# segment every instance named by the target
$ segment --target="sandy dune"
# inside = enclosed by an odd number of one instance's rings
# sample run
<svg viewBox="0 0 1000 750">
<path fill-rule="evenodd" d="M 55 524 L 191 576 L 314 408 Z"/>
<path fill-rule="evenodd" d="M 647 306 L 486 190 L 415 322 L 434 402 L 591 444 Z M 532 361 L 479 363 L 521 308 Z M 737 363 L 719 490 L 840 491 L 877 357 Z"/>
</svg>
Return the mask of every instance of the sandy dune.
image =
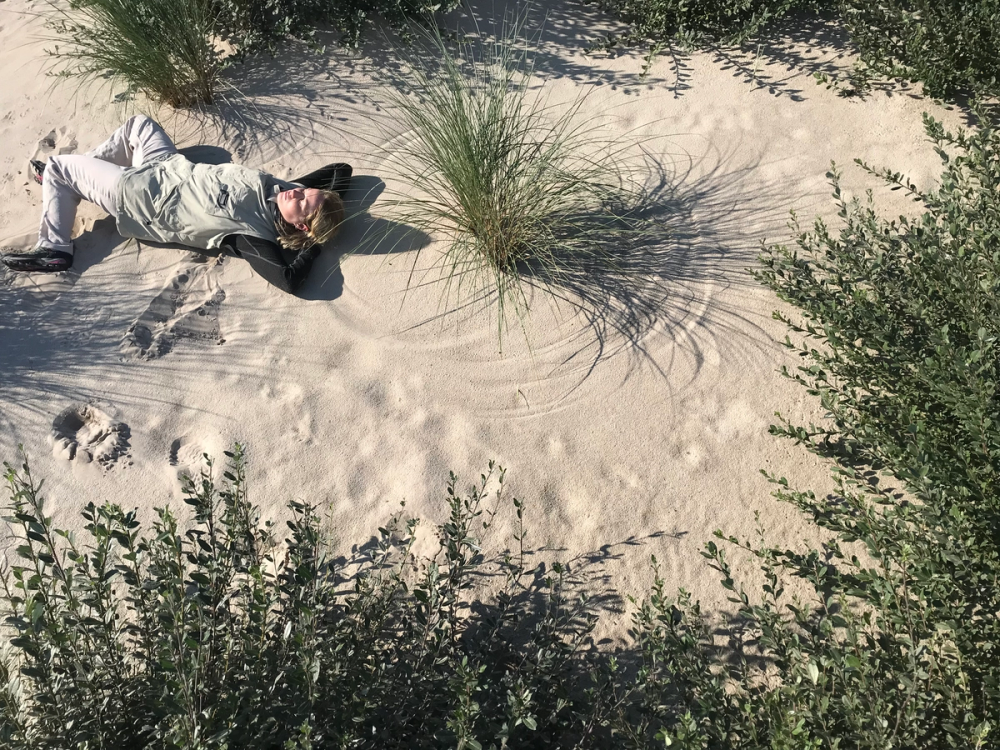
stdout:
<svg viewBox="0 0 1000 750">
<path fill-rule="evenodd" d="M 773 539 L 791 543 L 816 534 L 794 512 L 771 498 L 761 467 L 817 488 L 827 487 L 826 471 L 802 451 L 766 434 L 776 409 L 792 417 L 814 414 L 815 405 L 776 372 L 791 359 L 778 344 L 786 332 L 770 316 L 778 302 L 747 275 L 762 239 L 786 240 L 789 209 L 805 219 L 834 213 L 825 176 L 832 159 L 845 167 L 844 186 L 857 194 L 872 186 L 893 211 L 912 210 L 849 163 L 855 157 L 907 172 L 919 185 L 931 185 L 940 164 L 922 135 L 921 112 L 927 110 L 955 125 L 962 117 L 899 89 L 876 92 L 866 101 L 845 100 L 814 82 L 810 72 L 845 65 L 836 34 L 823 26 L 752 55 L 662 57 L 643 79 L 641 55 L 587 57 L 580 49 L 603 28 L 599 17 L 553 4 L 539 50 L 539 83 L 556 102 L 590 91 L 588 110 L 645 147 L 659 166 L 673 227 L 648 274 L 657 282 L 636 308 L 627 336 L 614 330 L 621 297 L 593 320 L 538 296 L 526 335 L 513 331 L 499 353 L 493 311 L 482 306 L 450 311 L 436 284 L 406 290 L 414 252 L 386 241 L 373 254 L 344 256 L 373 225 L 386 222 L 377 194 L 397 187 L 371 148 L 386 117 L 374 71 L 384 60 L 337 51 L 323 57 L 295 49 L 278 61 L 259 60 L 238 71 L 236 85 L 251 103 L 193 116 L 146 108 L 197 158 L 227 158 L 289 178 L 336 159 L 355 163 L 358 188 L 347 198 L 357 215 L 323 256 L 300 298 L 284 295 L 254 275 L 244 261 L 126 243 L 95 206 L 81 209 L 76 266 L 68 275 L 0 277 L 0 455 L 11 460 L 22 442 L 64 524 L 87 499 L 150 508 L 179 498 L 177 473 L 238 440 L 248 445 L 253 496 L 273 518 L 293 497 L 325 503 L 341 547 L 362 542 L 404 499 L 409 513 L 440 520 L 448 469 L 471 482 L 492 458 L 507 468 L 510 491 L 528 502 L 529 544 L 590 569 L 623 593 L 639 593 L 649 580 L 648 555 L 655 552 L 671 585 L 691 589 L 711 607 L 725 601 L 698 552 L 714 528 L 749 534 L 757 510 Z M 28 158 L 88 150 L 123 117 L 106 92 L 76 92 L 71 84 L 46 78 L 37 2 L 9 0 L 0 9 L 0 239 L 24 242 L 35 229 L 41 192 L 27 177 Z"/>
</svg>

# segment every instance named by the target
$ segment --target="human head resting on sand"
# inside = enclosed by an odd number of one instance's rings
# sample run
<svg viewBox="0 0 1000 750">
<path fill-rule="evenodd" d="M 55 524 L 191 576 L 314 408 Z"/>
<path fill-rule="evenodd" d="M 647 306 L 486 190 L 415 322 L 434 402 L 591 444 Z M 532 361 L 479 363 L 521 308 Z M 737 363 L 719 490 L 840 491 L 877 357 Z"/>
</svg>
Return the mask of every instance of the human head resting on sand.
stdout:
<svg viewBox="0 0 1000 750">
<path fill-rule="evenodd" d="M 344 219 L 344 206 L 338 192 L 308 188 L 294 188 L 279 193 L 277 197 L 277 206 L 281 217 L 277 223 L 280 245 L 291 250 L 301 250 L 313 245 L 323 244 L 334 236 Z"/>
</svg>

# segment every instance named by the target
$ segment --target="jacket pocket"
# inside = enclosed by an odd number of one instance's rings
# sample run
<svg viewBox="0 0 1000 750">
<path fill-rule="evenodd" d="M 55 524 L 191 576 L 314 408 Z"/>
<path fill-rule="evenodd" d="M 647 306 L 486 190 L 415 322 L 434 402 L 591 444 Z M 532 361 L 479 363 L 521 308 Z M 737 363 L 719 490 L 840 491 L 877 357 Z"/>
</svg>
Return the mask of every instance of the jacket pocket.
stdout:
<svg viewBox="0 0 1000 750">
<path fill-rule="evenodd" d="M 163 223 L 164 218 L 168 213 L 172 204 L 176 202 L 175 198 L 178 195 L 179 185 L 175 185 L 168 192 L 160 194 L 156 201 L 152 202 L 153 212 L 144 223 L 148 226 L 157 225 Z"/>
<path fill-rule="evenodd" d="M 206 213 L 222 218 L 237 220 L 242 212 L 241 208 L 247 204 L 249 191 L 237 185 L 231 185 L 220 182 L 212 191 L 206 202 L 205 209 Z"/>
</svg>

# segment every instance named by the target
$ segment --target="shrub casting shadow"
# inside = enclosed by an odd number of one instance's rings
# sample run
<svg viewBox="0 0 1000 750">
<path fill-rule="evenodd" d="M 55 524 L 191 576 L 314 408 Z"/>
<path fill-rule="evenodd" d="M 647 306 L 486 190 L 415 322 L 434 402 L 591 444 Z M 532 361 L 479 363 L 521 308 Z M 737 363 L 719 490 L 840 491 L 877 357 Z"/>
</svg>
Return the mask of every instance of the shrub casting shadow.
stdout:
<svg viewBox="0 0 1000 750">
<path fill-rule="evenodd" d="M 639 95 L 644 91 L 670 89 L 676 99 L 690 88 L 691 52 L 671 43 L 664 44 L 662 51 L 647 65 L 648 46 L 605 46 L 609 33 L 620 33 L 627 27 L 592 3 L 581 4 L 572 0 L 552 0 L 531 14 L 532 28 L 539 30 L 535 64 L 535 72 L 543 78 L 567 78 L 584 83 L 609 87 L 630 95 Z M 848 57 L 852 50 L 849 36 L 834 16 L 800 12 L 775 25 L 760 39 L 741 48 L 710 45 L 704 48 L 721 65 L 754 86 L 765 88 L 774 96 L 787 96 L 796 102 L 806 99 L 806 89 L 818 85 L 810 79 L 805 87 L 798 84 L 801 77 L 821 73 L 833 76 L 843 75 L 849 70 Z M 494 32 L 504 14 L 503 8 L 491 1 L 472 3 L 470 12 L 479 20 L 479 33 Z M 601 60 L 619 57 L 625 54 L 635 55 L 634 68 L 625 71 L 601 64 Z M 756 70 L 760 61 L 784 66 L 787 75 L 779 77 Z M 467 33 L 475 31 L 476 23 L 466 18 L 458 22 Z M 575 61 L 582 53 L 589 55 L 586 63 Z"/>
<path fill-rule="evenodd" d="M 235 446 L 226 486 L 213 483 L 212 470 L 184 483 L 185 502 L 194 508 L 193 519 L 181 522 L 166 508 L 157 511 L 169 534 L 115 503 L 82 508 L 94 559 L 65 555 L 73 592 L 91 589 L 112 578 L 104 564 L 137 549 L 147 552 L 99 600 L 88 597 L 55 606 L 43 624 L 12 643 L 24 666 L 25 704 L 34 710 L 46 697 L 37 666 L 48 652 L 87 677 L 66 690 L 58 721 L 38 722 L 50 745 L 74 744 L 91 726 L 63 718 L 90 714 L 93 696 L 139 696 L 130 712 L 120 699 L 99 728 L 131 748 L 164 713 L 159 697 L 175 670 L 175 643 L 187 644 L 210 628 L 223 648 L 201 649 L 190 662 L 212 678 L 197 681 L 190 692 L 207 710 L 198 713 L 198 728 L 207 734 L 219 724 L 234 738 L 234 746 L 276 747 L 302 724 L 303 710 L 311 711 L 327 736 L 357 735 L 354 716 L 362 715 L 368 747 L 410 747 L 415 738 L 442 735 L 458 701 L 449 689 L 473 666 L 471 689 L 485 712 L 479 734 L 498 728 L 506 706 L 525 694 L 544 729 L 536 736 L 532 713 L 519 733 L 532 747 L 544 735 L 544 747 L 564 747 L 581 733 L 580 718 L 598 721 L 583 736 L 612 720 L 630 721 L 589 689 L 603 679 L 632 709 L 640 709 L 645 683 L 641 671 L 649 635 L 655 638 L 661 626 L 638 626 L 626 646 L 613 655 L 593 641 L 594 628 L 607 613 L 623 616 L 623 601 L 599 568 L 622 554 L 614 547 L 642 545 L 665 534 L 632 537 L 566 564 L 527 564 L 520 550 L 483 557 L 478 538 L 486 478 L 462 497 L 453 496 L 455 479 L 449 485 L 450 522 L 436 527 L 442 548 L 435 559 L 412 554 L 415 522 L 392 518 L 353 560 L 332 559 L 314 507 L 293 500 L 287 538 L 280 546 L 248 498 L 242 448 Z M 11 514 L 7 518 L 13 566 L 22 566 L 38 550 L 45 560 L 65 551 L 61 533 L 43 513 L 40 486 L 25 468 L 9 473 Z M 193 613 L 179 622 L 157 615 L 168 597 Z M 118 618 L 134 616 L 146 626 L 142 637 L 127 638 Z M 155 564 L 170 550 L 185 563 L 180 576 Z M 64 632 L 88 634 L 70 661 Z M 481 570 L 501 578 L 500 589 L 483 593 Z M 61 572 L 45 565 L 37 577 L 49 587 Z M 23 627 L 25 620 L 8 590 L 12 624 Z M 606 747 L 611 733 L 599 730 L 585 747 Z M 14 701 L 6 701 L 4 719 L 12 724 Z M 222 568 L 226 574 L 210 581 L 204 570 Z M 313 672 L 295 668 L 308 653 Z M 360 690 L 364 714 L 353 713 Z M 92 615 L 97 611 L 114 613 L 103 620 Z M 185 708 L 174 703 L 167 708 L 179 714 Z M 264 730 L 257 717 L 266 709 Z M 183 628 L 184 640 L 170 637 Z"/>
<path fill-rule="evenodd" d="M 508 548 L 495 552 L 479 552 L 472 557 L 467 572 L 469 588 L 478 592 L 502 590 L 509 570 L 507 559 L 517 565 L 519 554 L 522 572 L 516 583 L 506 587 L 510 599 L 501 605 L 494 596 L 478 595 L 459 605 L 469 613 L 469 636 L 474 640 L 482 629 L 504 617 L 516 624 L 510 631 L 510 645 L 523 646 L 550 612 L 552 581 L 558 579 L 561 601 L 572 610 L 572 620 L 581 623 L 588 619 L 625 616 L 628 608 L 626 598 L 617 587 L 613 572 L 608 569 L 609 565 L 624 562 L 627 554 L 640 554 L 654 544 L 657 555 L 661 553 L 661 543 L 677 542 L 687 536 L 688 531 L 657 531 L 641 537 L 635 535 L 603 545 L 598 549 L 581 553 L 561 562 L 558 555 L 567 551 L 563 548 L 543 547 L 520 550 Z M 374 536 L 364 543 L 353 547 L 350 555 L 331 559 L 331 571 L 336 571 L 338 585 L 346 590 L 355 585 L 377 561 L 386 540 Z M 588 641 L 588 648 L 611 643 L 610 639 L 603 638 L 598 641 Z M 399 554 L 404 548 L 398 538 L 392 538 Z M 394 528 L 391 521 L 385 528 Z"/>
<path fill-rule="evenodd" d="M 463 33 L 487 36 L 500 34 L 505 19 L 519 14 L 525 18 L 526 35 L 532 42 L 533 71 L 542 78 L 567 78 L 581 83 L 608 87 L 632 96 L 659 89 L 670 82 L 656 70 L 645 71 L 641 57 L 637 54 L 634 66 L 627 70 L 602 64 L 621 53 L 608 54 L 595 48 L 604 40 L 606 31 L 621 27 L 610 15 L 598 9 L 596 5 L 568 0 L 553 0 L 528 7 L 518 2 L 476 1 L 468 5 L 468 12 L 455 20 L 449 19 L 449 26 L 458 26 Z M 586 53 L 586 59 L 578 59 Z"/>
<path fill-rule="evenodd" d="M 536 70 L 543 77 L 565 77 L 637 95 L 646 90 L 668 88 L 677 99 L 691 88 L 691 52 L 668 41 L 647 67 L 648 46 L 606 46 L 608 32 L 620 33 L 626 26 L 593 4 L 582 4 L 566 0 L 546 2 L 543 11 L 535 14 L 541 31 Z M 739 47 L 709 44 L 702 48 L 725 70 L 742 79 L 754 90 L 765 89 L 773 96 L 786 97 L 796 102 L 808 100 L 809 92 L 821 84 L 812 78 L 817 73 L 840 82 L 844 96 L 879 92 L 888 97 L 899 96 L 922 98 L 919 86 L 906 81 L 873 79 L 867 92 L 856 92 L 848 83 L 851 65 L 857 54 L 847 31 L 836 15 L 828 12 L 819 13 L 802 10 L 792 14 L 766 29 L 760 37 Z M 635 68 L 627 73 L 600 64 L 601 57 L 618 57 L 624 54 L 635 55 Z M 482 18 L 499 17 L 492 2 L 473 4 L 473 12 Z M 583 51 L 588 52 L 591 58 L 587 65 L 572 60 Z M 774 67 L 784 68 L 784 74 L 774 71 Z M 759 69 L 765 66 L 772 68 L 771 73 Z"/>
<path fill-rule="evenodd" d="M 922 100 L 919 87 L 907 81 L 872 79 L 867 90 L 854 89 L 849 82 L 852 62 L 857 59 L 857 53 L 846 30 L 835 15 L 799 12 L 780 22 L 756 42 L 739 47 L 710 46 L 708 50 L 722 69 L 747 82 L 751 90 L 766 89 L 773 96 L 786 96 L 796 102 L 806 101 L 809 90 L 824 85 L 813 76 L 824 76 L 837 83 L 841 96 L 862 98 L 878 91 L 887 97 L 902 96 Z M 759 62 L 784 68 L 785 76 L 766 73 L 758 69 Z M 806 75 L 805 86 L 799 84 Z"/>
</svg>

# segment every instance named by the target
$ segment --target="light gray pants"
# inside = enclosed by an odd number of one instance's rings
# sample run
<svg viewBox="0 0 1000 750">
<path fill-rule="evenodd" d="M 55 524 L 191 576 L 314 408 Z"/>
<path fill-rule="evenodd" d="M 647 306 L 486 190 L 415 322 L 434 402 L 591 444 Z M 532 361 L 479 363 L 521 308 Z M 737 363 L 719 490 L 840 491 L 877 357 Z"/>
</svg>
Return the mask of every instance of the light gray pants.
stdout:
<svg viewBox="0 0 1000 750">
<path fill-rule="evenodd" d="M 103 143 L 84 155 L 65 155 L 52 157 L 48 160 L 42 183 L 43 211 L 39 232 L 38 246 L 73 253 L 71 236 L 78 206 L 81 199 L 95 203 L 113 217 L 117 218 L 117 188 L 124 168 L 137 166 L 177 153 L 177 149 L 159 124 L 144 115 L 137 115 L 130 118 Z"/>
</svg>

